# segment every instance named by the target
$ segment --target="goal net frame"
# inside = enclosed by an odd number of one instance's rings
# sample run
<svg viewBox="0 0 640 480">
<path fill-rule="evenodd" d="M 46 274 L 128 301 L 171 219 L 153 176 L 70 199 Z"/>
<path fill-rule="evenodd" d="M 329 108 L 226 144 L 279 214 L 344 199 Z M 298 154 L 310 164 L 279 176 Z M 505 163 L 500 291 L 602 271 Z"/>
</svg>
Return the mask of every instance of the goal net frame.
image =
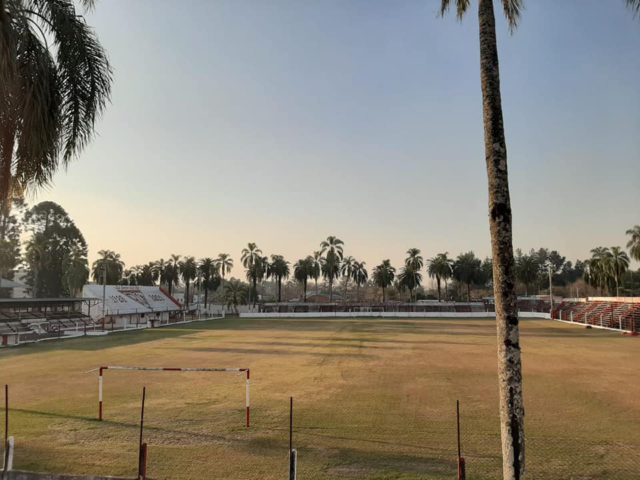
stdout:
<svg viewBox="0 0 640 480">
<path fill-rule="evenodd" d="M 110 365 L 106 366 L 102 366 L 98 368 L 98 420 L 103 421 L 103 398 L 104 370 L 135 371 L 152 371 L 175 372 L 226 372 L 231 373 L 246 374 L 245 391 L 246 428 L 250 427 L 250 368 L 194 368 L 172 367 L 152 367 L 130 366 L 123 366 Z"/>
</svg>

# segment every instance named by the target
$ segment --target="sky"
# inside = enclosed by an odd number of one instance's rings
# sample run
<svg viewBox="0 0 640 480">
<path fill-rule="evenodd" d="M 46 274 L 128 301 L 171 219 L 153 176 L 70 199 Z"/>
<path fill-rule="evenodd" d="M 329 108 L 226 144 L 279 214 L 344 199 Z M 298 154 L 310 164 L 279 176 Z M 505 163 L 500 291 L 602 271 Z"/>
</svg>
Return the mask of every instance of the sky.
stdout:
<svg viewBox="0 0 640 480">
<path fill-rule="evenodd" d="M 88 240 L 91 261 L 101 249 L 116 250 L 129 266 L 177 254 L 201 257 L 230 253 L 238 266 L 242 247 L 255 241 L 265 254 L 282 254 L 292 262 L 313 252 L 329 234 L 345 241 L 345 252 L 372 267 L 387 257 L 399 265 L 409 247 L 419 247 L 427 259 L 444 250 L 453 255 L 472 249 L 482 258 L 490 253 L 482 121 L 476 1 L 462 23 L 452 14 L 439 18 L 437 0 L 201 0 L 101 0 L 87 17 L 109 55 L 114 70 L 113 99 L 97 126 L 98 134 L 87 149 L 29 202 L 53 199 L 68 211 Z M 634 18 L 623 0 L 528 0 L 518 29 L 511 35 L 499 9 L 498 34 L 502 90 L 514 224 L 514 246 L 526 250 L 543 246 L 558 250 L 572 260 L 587 257 L 594 246 L 626 245 L 625 230 L 640 222 L 640 18 Z"/>
</svg>

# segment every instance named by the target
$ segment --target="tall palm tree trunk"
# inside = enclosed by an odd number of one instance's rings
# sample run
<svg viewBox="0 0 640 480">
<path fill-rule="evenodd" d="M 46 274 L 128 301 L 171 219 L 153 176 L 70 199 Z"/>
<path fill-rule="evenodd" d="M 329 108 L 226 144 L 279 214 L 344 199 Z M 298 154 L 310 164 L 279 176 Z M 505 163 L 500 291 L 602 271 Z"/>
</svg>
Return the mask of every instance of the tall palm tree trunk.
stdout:
<svg viewBox="0 0 640 480">
<path fill-rule="evenodd" d="M 333 283 L 333 279 L 330 279 L 329 282 L 329 299 L 330 303 L 332 302 L 332 298 L 333 290 L 332 292 Z"/>
<path fill-rule="evenodd" d="M 303 283 L 303 302 L 305 302 L 306 304 L 307 296 L 307 280 L 306 277 Z"/>
<path fill-rule="evenodd" d="M 438 296 L 438 302 L 442 301 L 441 300 L 441 281 L 440 277 L 436 277 L 437 286 Z"/>
<path fill-rule="evenodd" d="M 281 300 L 281 277 L 278 277 L 277 284 L 278 282 L 278 301 L 280 304 Z"/>
<path fill-rule="evenodd" d="M 522 387 L 521 352 L 519 341 L 519 325 L 515 287 L 515 275 L 512 240 L 512 216 L 508 180 L 506 144 L 504 134 L 500 87 L 499 69 L 493 0 L 479 0 L 479 20 L 480 58 L 486 164 L 488 179 L 489 203 L 489 218 L 492 248 L 495 305 L 496 311 L 501 432 L 504 480 L 521 480 L 524 469 L 524 407 Z"/>
</svg>

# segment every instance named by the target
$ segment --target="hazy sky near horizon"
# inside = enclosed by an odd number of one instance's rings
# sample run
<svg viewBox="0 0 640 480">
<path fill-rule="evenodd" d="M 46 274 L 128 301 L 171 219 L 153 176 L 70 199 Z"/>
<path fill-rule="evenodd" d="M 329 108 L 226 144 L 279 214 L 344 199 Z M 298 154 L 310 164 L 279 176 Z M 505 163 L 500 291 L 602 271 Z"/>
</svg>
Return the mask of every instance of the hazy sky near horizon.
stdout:
<svg viewBox="0 0 640 480">
<path fill-rule="evenodd" d="M 267 254 L 280 253 L 292 262 L 316 250 L 321 240 L 333 234 L 345 241 L 345 252 L 373 266 L 385 257 L 398 264 L 409 247 L 420 247 L 427 258 L 443 250 L 455 254 L 472 249 L 481 257 L 490 254 L 482 122 L 476 3 L 461 24 L 453 14 L 438 18 L 439 0 L 374 1 L 364 0 L 222 0 L 216 1 L 102 0 L 87 17 L 109 54 L 114 70 L 113 101 L 98 125 L 99 135 L 69 169 L 56 175 L 54 185 L 28 201 L 55 200 L 69 212 L 88 239 L 91 261 L 99 249 L 117 250 L 129 266 L 178 253 L 204 257 L 229 252 L 239 265 L 240 250 L 252 240 Z M 640 220 L 640 24 L 621 0 L 528 0 L 518 31 L 510 36 L 500 10 L 498 40 L 514 222 L 514 245 L 525 250 L 542 246 L 557 249 L 572 260 L 586 257 L 593 246 L 626 245 L 625 231 Z"/>
</svg>

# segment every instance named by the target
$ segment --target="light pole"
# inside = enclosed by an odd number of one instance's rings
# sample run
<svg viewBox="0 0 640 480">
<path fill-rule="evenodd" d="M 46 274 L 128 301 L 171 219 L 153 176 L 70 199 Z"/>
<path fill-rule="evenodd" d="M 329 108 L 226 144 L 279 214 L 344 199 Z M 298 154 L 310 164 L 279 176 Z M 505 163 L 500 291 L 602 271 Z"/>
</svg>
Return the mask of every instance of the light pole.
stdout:
<svg viewBox="0 0 640 480">
<path fill-rule="evenodd" d="M 549 285 L 549 289 L 550 309 L 550 313 L 552 313 L 553 309 L 553 304 L 552 283 L 552 274 L 551 263 L 549 263 L 548 266 Z"/>
<path fill-rule="evenodd" d="M 106 300 L 106 264 L 104 259 L 103 261 L 102 269 L 103 271 L 103 292 L 102 311 L 102 315 L 104 321 L 105 312 Z"/>
</svg>

